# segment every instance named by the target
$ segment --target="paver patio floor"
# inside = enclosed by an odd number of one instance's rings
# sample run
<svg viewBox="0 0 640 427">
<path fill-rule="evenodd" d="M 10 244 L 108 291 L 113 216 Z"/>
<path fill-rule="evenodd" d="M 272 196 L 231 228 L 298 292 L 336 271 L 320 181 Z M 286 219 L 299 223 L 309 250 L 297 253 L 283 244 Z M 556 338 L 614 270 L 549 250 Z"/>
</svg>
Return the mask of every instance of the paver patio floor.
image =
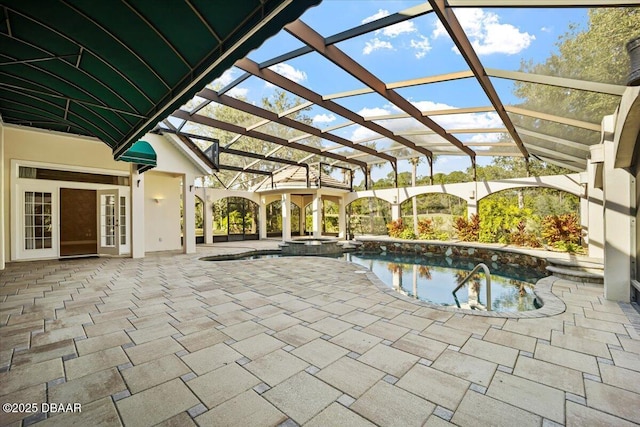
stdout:
<svg viewBox="0 0 640 427">
<path fill-rule="evenodd" d="M 200 256 L 246 251 L 250 247 L 277 248 L 277 241 L 224 243 L 198 249 L 198 255 L 152 254 L 143 259 L 107 258 L 11 263 L 0 274 L 0 401 L 38 405 L 14 406 L 0 413 L 0 425 L 188 426 L 327 425 L 471 426 L 640 425 L 640 317 L 630 305 L 604 301 L 602 286 L 556 280 L 551 291 L 566 302 L 566 311 L 560 315 L 533 319 L 486 318 L 438 310 L 380 291 L 363 272 L 363 267 L 334 259 L 305 257 L 216 262 L 199 261 Z M 81 404 L 81 412 L 41 412 L 43 404 Z"/>
</svg>

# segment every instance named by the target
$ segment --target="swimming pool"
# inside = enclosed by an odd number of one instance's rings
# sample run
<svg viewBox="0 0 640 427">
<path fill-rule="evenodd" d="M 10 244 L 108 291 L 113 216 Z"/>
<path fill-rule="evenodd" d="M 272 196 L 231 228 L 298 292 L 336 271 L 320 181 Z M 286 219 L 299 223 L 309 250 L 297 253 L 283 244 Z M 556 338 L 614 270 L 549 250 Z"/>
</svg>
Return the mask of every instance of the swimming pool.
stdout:
<svg viewBox="0 0 640 427">
<path fill-rule="evenodd" d="M 456 292 L 457 302 L 452 292 L 460 281 L 477 265 L 477 261 L 460 258 L 440 257 L 409 254 L 368 253 L 346 253 L 332 257 L 342 259 L 362 266 L 370 270 L 387 286 L 407 296 L 438 305 L 480 310 L 485 310 L 487 305 L 484 273 L 477 274 Z M 545 276 L 538 271 L 520 266 L 493 263 L 488 266 L 491 270 L 491 311 L 502 312 L 513 312 L 534 310 L 540 307 L 533 291 L 536 281 Z M 284 257 L 278 250 L 264 253 L 246 254 L 204 258 L 211 261 L 236 260 L 245 260 Z"/>
<path fill-rule="evenodd" d="M 467 276 L 477 263 L 472 260 L 390 254 L 353 254 L 344 254 L 345 259 L 370 269 L 384 284 L 405 295 L 424 301 L 445 306 L 457 306 L 456 300 L 452 293 L 460 280 Z M 544 276 L 535 270 L 512 266 L 506 266 L 493 263 L 491 270 L 491 311 L 506 312 L 527 311 L 539 308 L 533 290 L 536 281 Z M 482 309 L 487 306 L 485 298 L 486 292 L 484 274 L 477 274 L 456 293 L 460 308 Z"/>
</svg>

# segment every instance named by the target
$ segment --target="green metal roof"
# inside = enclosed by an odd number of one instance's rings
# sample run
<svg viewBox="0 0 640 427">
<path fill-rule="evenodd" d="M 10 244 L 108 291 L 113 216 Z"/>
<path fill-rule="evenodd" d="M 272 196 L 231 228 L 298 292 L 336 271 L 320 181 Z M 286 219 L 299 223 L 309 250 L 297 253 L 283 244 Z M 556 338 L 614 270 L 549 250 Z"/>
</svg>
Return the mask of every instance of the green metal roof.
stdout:
<svg viewBox="0 0 640 427">
<path fill-rule="evenodd" d="M 117 159 L 124 154 L 137 139 L 185 102 L 208 83 L 218 77 L 237 60 L 245 56 L 288 23 L 296 19 L 308 8 L 318 4 L 322 0 L 162 0 L 153 2 L 141 0 L 106 1 L 58 0 L 7 0 L 2 3 L 0 26 L 0 111 L 4 122 L 97 137 L 112 148 Z"/>
</svg>

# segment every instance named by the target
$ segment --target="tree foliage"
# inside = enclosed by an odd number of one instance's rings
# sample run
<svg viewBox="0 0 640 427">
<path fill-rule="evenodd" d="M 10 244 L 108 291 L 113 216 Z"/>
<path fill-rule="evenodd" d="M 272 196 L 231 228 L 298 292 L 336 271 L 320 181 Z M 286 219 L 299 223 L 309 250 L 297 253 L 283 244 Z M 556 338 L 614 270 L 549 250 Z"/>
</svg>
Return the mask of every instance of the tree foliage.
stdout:
<svg viewBox="0 0 640 427">
<path fill-rule="evenodd" d="M 571 25 L 568 32 L 561 36 L 557 43 L 557 53 L 553 54 L 542 63 L 525 62 L 521 63 L 521 71 L 575 79 L 624 85 L 629 68 L 629 62 L 625 47 L 627 41 L 640 34 L 640 8 L 599 8 L 589 10 L 587 27 L 583 28 L 575 24 Z M 619 97 L 610 95 L 523 82 L 516 82 L 514 94 L 523 100 L 521 106 L 528 109 L 595 123 L 599 123 L 605 115 L 613 114 L 619 101 Z M 529 129 L 570 140 L 584 142 L 591 144 L 599 142 L 599 133 L 542 120 L 514 116 L 514 122 Z M 552 143 L 540 142 L 552 150 L 560 148 Z"/>
</svg>

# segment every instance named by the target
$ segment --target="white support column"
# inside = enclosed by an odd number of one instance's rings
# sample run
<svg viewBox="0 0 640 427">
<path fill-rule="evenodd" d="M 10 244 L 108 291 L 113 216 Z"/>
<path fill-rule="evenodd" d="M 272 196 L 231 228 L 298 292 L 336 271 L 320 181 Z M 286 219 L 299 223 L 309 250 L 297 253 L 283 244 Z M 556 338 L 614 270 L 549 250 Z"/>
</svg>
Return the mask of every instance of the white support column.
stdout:
<svg viewBox="0 0 640 427">
<path fill-rule="evenodd" d="M 614 168 L 615 154 L 615 147 L 613 141 L 604 141 L 604 148 L 604 223 L 604 293 L 606 299 L 613 301 L 630 302 L 630 281 L 633 276 L 635 253 L 635 184 L 635 178 L 624 170 Z"/>
<path fill-rule="evenodd" d="M 212 197 L 208 194 L 209 190 L 208 188 L 204 188 L 203 205 L 203 224 L 204 244 L 213 244 L 213 208 Z"/>
<path fill-rule="evenodd" d="M 595 258 L 604 258 L 604 231 L 603 192 L 601 188 L 596 188 L 596 170 L 598 165 L 592 162 L 595 157 L 592 149 L 592 159 L 587 165 L 587 209 L 586 214 L 587 218 L 588 242 L 588 256 Z M 581 216 L 586 215 L 582 211 L 583 208 L 581 203 Z"/>
<path fill-rule="evenodd" d="M 144 258 L 145 254 L 145 183 L 144 174 L 139 174 L 132 164 L 131 171 L 131 209 L 130 213 L 131 217 L 131 250 L 132 258 Z"/>
<path fill-rule="evenodd" d="M 258 220 L 259 228 L 259 240 L 263 240 L 267 238 L 267 206 L 265 197 L 261 195 L 259 203 L 259 216 Z"/>
<path fill-rule="evenodd" d="M 195 230 L 195 196 L 194 183 L 195 177 L 186 173 L 183 177 L 183 242 L 183 252 L 187 254 L 196 253 Z"/>
<path fill-rule="evenodd" d="M 291 195 L 285 192 L 282 196 L 282 236 L 283 242 L 290 241 L 291 239 Z"/>
<path fill-rule="evenodd" d="M 322 222 L 323 208 L 322 195 L 315 193 L 312 203 L 312 217 L 313 237 L 317 238 L 321 237 L 322 233 Z"/>
<path fill-rule="evenodd" d="M 470 221 L 473 215 L 479 215 L 478 204 L 478 199 L 477 182 L 474 183 L 475 190 L 472 188 L 468 197 L 465 199 L 467 203 L 467 216 Z"/>
<path fill-rule="evenodd" d="M 397 220 L 397 219 L 401 218 L 401 207 L 399 203 L 392 203 L 391 206 L 391 216 L 393 221 Z"/>
<path fill-rule="evenodd" d="M 338 199 L 339 210 L 338 215 L 339 234 L 338 237 L 342 239 L 346 239 L 347 235 L 346 230 L 346 200 L 342 197 Z"/>
</svg>

